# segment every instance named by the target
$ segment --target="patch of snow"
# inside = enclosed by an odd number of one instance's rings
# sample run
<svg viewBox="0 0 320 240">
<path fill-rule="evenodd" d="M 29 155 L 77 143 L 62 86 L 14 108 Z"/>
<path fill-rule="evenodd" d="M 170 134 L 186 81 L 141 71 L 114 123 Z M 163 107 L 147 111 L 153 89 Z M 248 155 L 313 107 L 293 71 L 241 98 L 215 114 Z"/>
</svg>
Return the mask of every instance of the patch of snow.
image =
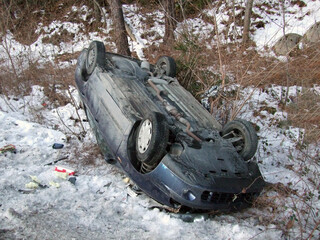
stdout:
<svg viewBox="0 0 320 240">
<path fill-rule="evenodd" d="M 151 207 L 155 204 L 149 197 L 143 194 L 136 197 L 130 196 L 127 190 L 128 186 L 123 180 L 124 176 L 114 166 L 103 163 L 103 159 L 97 159 L 98 165 L 94 166 L 71 163 L 79 161 L 74 153 L 93 141 L 92 138 L 84 138 L 82 142 L 74 140 L 68 143 L 65 137 L 71 133 L 64 133 L 60 130 L 53 130 L 54 126 L 61 121 L 54 114 L 48 115 L 49 110 L 43 109 L 48 123 L 42 126 L 28 120 L 28 114 L 23 114 L 29 112 L 28 105 L 15 111 L 0 111 L 1 126 L 0 145 L 13 144 L 17 147 L 17 154 L 11 153 L 0 154 L 0 208 L 1 229 L 8 229 L 8 239 L 12 231 L 16 237 L 39 238 L 86 238 L 90 235 L 92 239 L 110 238 L 169 239 L 182 237 L 186 239 L 200 238 L 205 239 L 235 239 L 246 239 L 257 236 L 280 238 L 281 232 L 276 230 L 261 230 L 265 228 L 250 219 L 239 222 L 234 216 L 230 215 L 205 218 L 200 216 L 194 223 L 184 222 L 179 215 L 167 213 Z M 75 185 L 66 180 L 58 178 L 54 173 L 55 165 L 44 165 L 66 155 L 69 157 L 63 163 L 76 170 L 78 174 Z M 75 133 L 80 125 L 70 124 L 70 116 L 77 117 L 70 105 L 59 107 L 61 113 L 60 117 Z M 30 175 L 37 176 L 41 183 L 48 186 L 27 192 L 25 185 L 31 181 Z M 32 95 L 25 97 L 24 101 L 32 99 L 43 99 L 42 87 L 34 87 Z M 63 149 L 53 149 L 51 145 L 56 142 L 66 144 Z M 9 103 L 16 107 L 21 104 L 10 98 Z M 50 180 L 60 184 L 59 188 L 49 185 Z M 87 124 L 85 129 L 90 131 Z M 78 94 L 73 90 L 74 95 Z"/>
<path fill-rule="evenodd" d="M 292 6 L 289 2 L 291 1 L 285 1 L 284 9 L 285 17 L 284 15 L 285 24 L 283 20 L 283 11 L 280 5 L 280 1 L 275 1 L 274 5 L 278 4 L 278 14 L 269 15 L 267 10 L 261 10 L 257 8 L 253 8 L 254 13 L 258 14 L 262 17 L 265 24 L 264 28 L 256 29 L 253 38 L 259 49 L 261 49 L 265 46 L 272 47 L 278 39 L 283 36 L 283 29 L 285 26 L 285 33 L 295 33 L 299 34 L 303 36 L 308 29 L 315 23 L 320 20 L 320 6 L 319 1 L 304 1 L 306 4 L 306 6 L 301 8 L 296 5 Z M 265 1 L 259 1 L 262 3 Z"/>
</svg>

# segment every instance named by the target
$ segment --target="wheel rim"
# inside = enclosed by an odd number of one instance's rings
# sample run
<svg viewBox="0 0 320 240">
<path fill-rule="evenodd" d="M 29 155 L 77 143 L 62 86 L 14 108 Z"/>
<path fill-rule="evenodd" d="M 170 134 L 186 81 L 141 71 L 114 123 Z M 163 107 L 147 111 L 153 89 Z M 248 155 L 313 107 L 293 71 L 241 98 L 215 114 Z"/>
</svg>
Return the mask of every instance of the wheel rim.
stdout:
<svg viewBox="0 0 320 240">
<path fill-rule="evenodd" d="M 234 129 L 234 130 L 224 135 L 223 138 L 227 139 L 230 143 L 231 142 L 239 154 L 244 148 L 244 139 L 242 133 L 236 129 Z"/>
<path fill-rule="evenodd" d="M 95 50 L 94 48 L 93 48 L 89 50 L 88 55 L 88 61 L 89 67 L 91 67 L 94 61 L 96 55 Z"/>
<path fill-rule="evenodd" d="M 138 149 L 140 153 L 142 153 L 146 152 L 150 144 L 152 136 L 152 124 L 150 120 L 148 119 L 146 119 L 142 124 L 139 131 L 138 136 Z"/>
<path fill-rule="evenodd" d="M 160 69 L 162 70 L 162 74 L 166 74 L 167 73 L 166 68 L 167 70 L 167 64 L 164 62 L 160 64 Z"/>
</svg>

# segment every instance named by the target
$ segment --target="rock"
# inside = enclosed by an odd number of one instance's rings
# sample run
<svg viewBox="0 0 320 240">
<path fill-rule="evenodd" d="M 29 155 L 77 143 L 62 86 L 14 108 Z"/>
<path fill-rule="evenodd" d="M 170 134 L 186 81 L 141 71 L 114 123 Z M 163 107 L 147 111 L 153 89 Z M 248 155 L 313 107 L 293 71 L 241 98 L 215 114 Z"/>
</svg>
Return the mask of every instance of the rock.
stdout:
<svg viewBox="0 0 320 240">
<path fill-rule="evenodd" d="M 304 35 L 303 38 L 303 44 L 306 45 L 310 45 L 308 44 L 313 43 L 320 42 L 320 22 L 316 22 L 315 24 L 310 27 Z"/>
<path fill-rule="evenodd" d="M 279 39 L 276 43 L 273 48 L 274 52 L 278 55 L 288 55 L 294 48 L 298 49 L 298 45 L 302 37 L 301 35 L 294 33 L 289 33 Z"/>
</svg>

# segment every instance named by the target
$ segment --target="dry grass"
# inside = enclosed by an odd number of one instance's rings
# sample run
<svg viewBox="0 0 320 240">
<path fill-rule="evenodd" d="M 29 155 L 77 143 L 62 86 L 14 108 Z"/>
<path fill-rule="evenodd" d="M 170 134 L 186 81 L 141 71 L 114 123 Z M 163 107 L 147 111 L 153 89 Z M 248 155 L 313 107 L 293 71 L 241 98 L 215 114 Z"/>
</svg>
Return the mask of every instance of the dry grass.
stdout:
<svg viewBox="0 0 320 240">
<path fill-rule="evenodd" d="M 263 88 L 272 84 L 280 85 L 286 88 L 297 85 L 302 87 L 308 89 L 319 83 L 320 75 L 320 58 L 319 43 L 299 51 L 287 57 L 287 61 L 281 61 L 274 57 L 263 57 L 253 48 L 243 49 L 237 44 L 229 44 L 220 46 L 220 48 L 215 47 L 211 50 L 204 48 L 205 44 L 190 34 L 187 33 L 180 36 L 171 54 L 176 58 L 178 69 L 178 79 L 183 86 L 199 98 L 213 86 L 218 86 L 222 88 L 216 99 L 210 98 L 209 100 L 215 108 L 223 110 L 229 119 L 220 119 L 224 122 L 236 117 L 236 115 L 242 106 L 237 106 L 238 110 L 228 106 L 235 100 L 239 100 L 239 94 L 238 90 L 226 92 L 224 86 L 237 84 L 242 87 L 251 86 L 258 88 Z M 319 139 L 320 123 L 319 110 L 319 93 L 306 92 L 301 94 L 294 99 L 284 99 L 281 107 L 289 113 L 289 120 L 292 125 L 304 128 L 306 129 L 306 136 L 305 140 L 309 142 L 317 142 Z M 232 110 L 233 112 L 225 112 L 226 109 Z M 165 53 L 169 50 L 160 50 Z M 288 107 L 287 102 L 292 102 Z M 220 54 L 216 53 L 220 50 Z"/>
<path fill-rule="evenodd" d="M 17 77 L 12 71 L 7 71 L 6 72 L 7 68 L 1 68 L 0 81 L 0 90 L 2 94 L 9 95 L 20 96 L 24 96 L 29 94 L 32 86 L 37 85 L 43 86 L 45 94 L 52 103 L 56 103 L 58 105 L 64 105 L 70 101 L 56 91 L 59 90 L 67 89 L 70 85 L 74 85 L 74 73 L 75 67 L 73 66 L 66 68 L 57 68 L 57 65 L 50 63 L 45 64 L 44 66 L 40 67 L 36 60 L 30 64 L 28 68 L 22 70 Z"/>
<path fill-rule="evenodd" d="M 289 104 L 286 109 L 289 114 L 288 119 L 293 126 L 299 127 L 305 129 L 305 133 L 304 142 L 305 144 L 315 142 L 320 142 L 320 107 L 319 102 L 320 104 L 320 98 L 319 93 L 315 94 L 312 90 L 306 89 L 295 98 L 291 99 L 292 103 Z"/>
<path fill-rule="evenodd" d="M 74 39 L 75 35 L 76 34 L 68 32 L 66 29 L 63 29 L 59 34 L 57 33 L 49 37 L 45 37 L 42 39 L 42 43 L 51 43 L 51 44 L 59 46 L 61 42 L 66 42 L 64 43 L 70 42 Z"/>
<path fill-rule="evenodd" d="M 25 2 L 21 1 L 12 1 L 0 1 L 1 8 L 0 12 L 2 19 L 6 19 L 6 28 L 10 30 L 14 35 L 16 40 L 23 44 L 27 45 L 32 43 L 38 38 L 39 34 L 35 33 L 40 19 L 44 22 L 51 22 L 59 16 L 61 16 L 65 10 L 68 11 L 68 5 L 71 6 L 71 1 L 50 1 L 43 2 L 39 1 L 35 1 L 29 4 Z M 64 9 L 60 4 L 63 2 Z"/>
<path fill-rule="evenodd" d="M 103 160 L 102 162 L 103 157 L 98 145 L 94 144 L 89 144 L 91 145 L 85 145 L 79 152 L 79 149 L 74 149 L 74 150 L 73 154 L 75 158 L 72 160 L 70 160 L 70 163 L 80 166 L 96 166 L 101 165 L 106 163 Z"/>
<path fill-rule="evenodd" d="M 212 86 L 219 86 L 221 90 L 215 98 L 209 98 L 209 102 L 215 107 L 217 111 L 223 113 L 218 120 L 224 123 L 232 118 L 242 106 L 238 106 L 234 109 L 233 103 L 240 98 L 238 89 L 232 90 L 222 87 L 223 75 L 226 74 L 225 82 L 226 86 L 238 84 L 239 87 L 252 86 L 259 88 L 264 88 L 274 84 L 282 86 L 284 90 L 291 86 L 299 85 L 304 90 L 295 97 L 288 97 L 280 106 L 288 115 L 287 122 L 292 126 L 299 127 L 305 129 L 304 138 L 294 151 L 300 156 L 293 160 L 298 166 L 288 166 L 293 173 L 297 175 L 300 181 L 306 181 L 304 190 L 299 191 L 291 184 L 285 185 L 281 183 L 270 184 L 256 201 L 253 206 L 260 210 L 257 217 L 260 223 L 266 226 L 273 224 L 288 238 L 294 236 L 299 239 L 317 239 L 316 231 L 320 231 L 320 218 L 315 201 L 320 198 L 314 195 L 319 191 L 319 163 L 319 156 L 308 154 L 308 144 L 318 145 L 320 140 L 320 95 L 309 89 L 320 82 L 320 58 L 319 43 L 302 50 L 292 53 L 287 57 L 287 61 L 281 61 L 275 57 L 262 57 L 254 48 L 242 49 L 237 43 L 222 45 L 219 49 L 215 47 L 210 51 L 202 47 L 204 44 L 191 35 L 179 39 L 174 52 L 178 61 L 180 71 L 178 80 L 196 96 L 201 95 Z M 266 106 L 257 110 L 257 115 L 262 109 L 274 114 L 275 108 Z M 207 68 L 215 70 L 208 73 Z M 312 175 L 316 177 L 306 177 Z"/>
<path fill-rule="evenodd" d="M 284 236 L 288 237 L 293 236 L 298 239 L 316 239 L 315 231 L 319 228 L 320 221 L 319 220 L 319 215 L 316 208 L 314 200 L 314 190 L 311 189 L 300 192 L 294 190 L 292 186 L 286 186 L 280 182 L 276 184 L 271 184 L 267 187 L 265 189 L 261 196 L 256 199 L 254 206 L 261 211 L 257 212 L 260 223 L 268 226 L 271 224 L 275 225 L 277 229 L 281 230 Z"/>
</svg>

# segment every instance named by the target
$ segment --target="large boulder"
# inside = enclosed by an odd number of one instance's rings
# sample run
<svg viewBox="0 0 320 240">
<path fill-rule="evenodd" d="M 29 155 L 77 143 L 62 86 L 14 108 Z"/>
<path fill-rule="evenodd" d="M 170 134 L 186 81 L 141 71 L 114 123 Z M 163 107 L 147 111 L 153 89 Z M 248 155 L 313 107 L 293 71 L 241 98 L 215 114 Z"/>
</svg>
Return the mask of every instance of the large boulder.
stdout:
<svg viewBox="0 0 320 240">
<path fill-rule="evenodd" d="M 315 24 L 310 27 L 304 35 L 303 38 L 303 43 L 309 45 L 307 44 L 313 43 L 320 42 L 320 22 L 316 22 Z"/>
<path fill-rule="evenodd" d="M 297 49 L 298 49 L 298 45 L 302 37 L 301 35 L 294 33 L 290 33 L 285 35 L 278 40 L 273 47 L 274 52 L 278 55 L 285 55 L 289 54 L 292 50 Z"/>
</svg>

